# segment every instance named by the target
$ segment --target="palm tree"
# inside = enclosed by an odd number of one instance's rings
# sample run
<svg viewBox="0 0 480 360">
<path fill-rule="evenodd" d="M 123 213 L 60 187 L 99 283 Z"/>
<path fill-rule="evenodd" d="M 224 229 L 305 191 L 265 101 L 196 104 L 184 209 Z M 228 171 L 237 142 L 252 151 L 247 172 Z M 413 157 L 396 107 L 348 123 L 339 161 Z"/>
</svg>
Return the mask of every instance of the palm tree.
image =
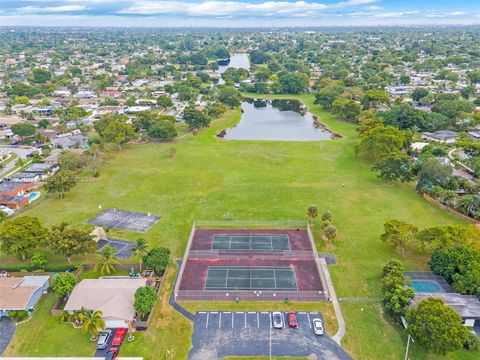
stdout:
<svg viewBox="0 0 480 360">
<path fill-rule="evenodd" d="M 116 251 L 111 247 L 107 245 L 100 251 L 98 253 L 97 261 L 93 270 L 98 271 L 100 269 L 100 275 L 109 274 L 115 271 L 115 265 L 119 264 L 119 262 L 114 256 Z"/>
<path fill-rule="evenodd" d="M 318 210 L 316 206 L 314 205 L 310 205 L 312 206 L 308 207 L 307 212 L 308 217 L 313 221 L 318 215 Z"/>
<path fill-rule="evenodd" d="M 105 322 L 102 316 L 102 312 L 98 310 L 94 311 L 89 311 L 83 314 L 80 314 L 79 317 L 82 322 L 82 333 L 87 333 L 88 332 L 91 336 L 92 341 L 96 339 L 100 331 L 102 331 L 105 327 Z"/>
<path fill-rule="evenodd" d="M 139 258 L 139 264 L 140 274 L 142 271 L 143 263 L 143 259 L 148 253 L 148 245 L 145 239 L 141 238 L 137 240 L 136 239 L 136 244 L 134 248 L 132 250 L 132 254 L 137 257 Z"/>
<path fill-rule="evenodd" d="M 337 231 L 336 227 L 331 224 L 329 224 L 324 228 L 323 233 L 323 235 L 324 239 L 328 241 L 329 245 L 331 245 L 333 240 L 334 240 L 337 235 Z"/>
</svg>

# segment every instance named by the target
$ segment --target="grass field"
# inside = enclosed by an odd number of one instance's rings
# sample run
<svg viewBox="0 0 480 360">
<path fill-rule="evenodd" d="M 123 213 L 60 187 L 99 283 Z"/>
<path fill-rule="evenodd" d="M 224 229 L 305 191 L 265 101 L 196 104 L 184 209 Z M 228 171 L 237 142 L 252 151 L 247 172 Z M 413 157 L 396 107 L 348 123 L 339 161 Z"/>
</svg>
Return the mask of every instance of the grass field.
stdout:
<svg viewBox="0 0 480 360">
<path fill-rule="evenodd" d="M 379 240 L 384 221 L 396 218 L 424 227 L 459 220 L 427 203 L 413 191 L 413 186 L 404 184 L 389 184 L 377 178 L 368 166 L 356 158 L 352 147 L 358 140 L 354 125 L 336 119 L 313 104 L 313 95 L 297 96 L 334 131 L 344 135 L 342 139 L 320 143 L 219 141 L 213 136 L 219 130 L 236 123 L 240 117 L 240 110 L 232 110 L 196 136 L 188 135 L 177 143 L 128 146 L 123 152 L 114 153 L 109 163 L 94 183 L 82 183 L 63 199 L 41 197 L 37 205 L 25 213 L 37 217 L 49 225 L 65 221 L 81 226 L 98 212 L 98 206 L 152 213 L 163 217 L 147 234 L 123 233 L 123 238 L 132 240 L 145 236 L 151 245 L 161 245 L 171 248 L 173 257 L 182 257 L 193 220 L 301 220 L 306 218 L 307 207 L 315 203 L 321 211 L 329 209 L 339 233 L 332 249 L 327 249 L 318 236 L 319 224 L 312 226 L 319 251 L 336 253 L 338 265 L 330 267 L 338 297 L 347 299 L 341 303 L 348 325 L 343 344 L 355 359 L 402 359 L 406 338 L 399 326 L 395 326 L 382 315 L 380 305 L 363 298 L 378 298 L 380 294 L 379 270 L 383 263 L 397 254 Z M 168 305 L 168 296 L 173 284 L 176 267 L 172 264 L 162 290 L 162 298 L 157 304 L 152 325 L 147 332 L 136 335 L 137 339 L 122 348 L 122 355 L 140 355 L 147 359 L 163 359 L 168 349 L 176 359 L 185 359 L 190 346 L 191 325 Z M 14 342 L 8 351 L 8 355 L 52 355 L 51 348 L 46 346 L 35 350 L 22 338 L 35 330 L 18 331 Z M 427 259 L 410 255 L 404 259 L 409 270 L 427 269 Z M 444 359 L 423 353 L 414 343 L 411 352 L 412 359 Z M 448 359 L 475 359 L 479 354 L 460 352 L 450 355 Z M 63 346 L 62 352 L 77 355 L 84 350 Z M 245 309 L 258 308 L 247 303 L 218 306 L 239 306 Z M 168 156 L 170 146 L 177 150 L 174 159 Z M 189 308 L 196 310 L 207 305 L 191 304 Z M 329 312 L 327 304 L 319 304 L 318 309 Z"/>
</svg>

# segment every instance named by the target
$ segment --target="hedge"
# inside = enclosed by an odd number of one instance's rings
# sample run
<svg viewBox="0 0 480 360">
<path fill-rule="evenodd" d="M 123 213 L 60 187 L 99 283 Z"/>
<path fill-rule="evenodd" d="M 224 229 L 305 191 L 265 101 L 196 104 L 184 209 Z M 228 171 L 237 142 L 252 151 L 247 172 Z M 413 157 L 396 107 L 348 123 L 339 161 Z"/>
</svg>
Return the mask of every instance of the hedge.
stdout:
<svg viewBox="0 0 480 360">
<path fill-rule="evenodd" d="M 75 271 L 80 264 L 66 263 L 58 263 L 56 264 L 48 264 L 42 269 L 46 272 L 64 272 L 68 270 Z M 9 272 L 19 272 L 23 271 L 32 272 L 38 269 L 30 264 L 8 264 L 6 265 L 0 265 L 0 269 Z"/>
</svg>

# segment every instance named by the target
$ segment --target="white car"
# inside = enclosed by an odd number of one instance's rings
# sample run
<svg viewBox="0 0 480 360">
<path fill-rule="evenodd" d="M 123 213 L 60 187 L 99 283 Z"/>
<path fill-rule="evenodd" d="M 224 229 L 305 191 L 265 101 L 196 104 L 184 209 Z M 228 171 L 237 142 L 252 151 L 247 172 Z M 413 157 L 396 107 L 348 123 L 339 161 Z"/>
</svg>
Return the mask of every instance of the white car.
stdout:
<svg viewBox="0 0 480 360">
<path fill-rule="evenodd" d="M 320 336 L 324 334 L 324 331 L 322 319 L 316 318 L 312 320 L 313 328 L 313 330 L 315 334 Z"/>
<path fill-rule="evenodd" d="M 283 313 L 279 312 L 273 312 L 272 315 L 273 327 L 276 329 L 283 329 L 285 326 Z"/>
</svg>

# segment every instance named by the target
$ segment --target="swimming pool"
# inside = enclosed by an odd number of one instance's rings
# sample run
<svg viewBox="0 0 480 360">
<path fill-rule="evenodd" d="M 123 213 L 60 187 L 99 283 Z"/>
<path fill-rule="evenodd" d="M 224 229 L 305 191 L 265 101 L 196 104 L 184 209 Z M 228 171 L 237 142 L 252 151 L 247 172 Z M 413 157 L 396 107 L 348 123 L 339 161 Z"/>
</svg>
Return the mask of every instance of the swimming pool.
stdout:
<svg viewBox="0 0 480 360">
<path fill-rule="evenodd" d="M 39 192 L 33 192 L 28 194 L 29 201 L 32 202 L 39 198 L 41 193 Z"/>
<path fill-rule="evenodd" d="M 417 293 L 441 293 L 445 292 L 441 286 L 440 284 L 435 281 L 431 280 L 412 280 L 410 285 L 414 290 Z"/>
</svg>

